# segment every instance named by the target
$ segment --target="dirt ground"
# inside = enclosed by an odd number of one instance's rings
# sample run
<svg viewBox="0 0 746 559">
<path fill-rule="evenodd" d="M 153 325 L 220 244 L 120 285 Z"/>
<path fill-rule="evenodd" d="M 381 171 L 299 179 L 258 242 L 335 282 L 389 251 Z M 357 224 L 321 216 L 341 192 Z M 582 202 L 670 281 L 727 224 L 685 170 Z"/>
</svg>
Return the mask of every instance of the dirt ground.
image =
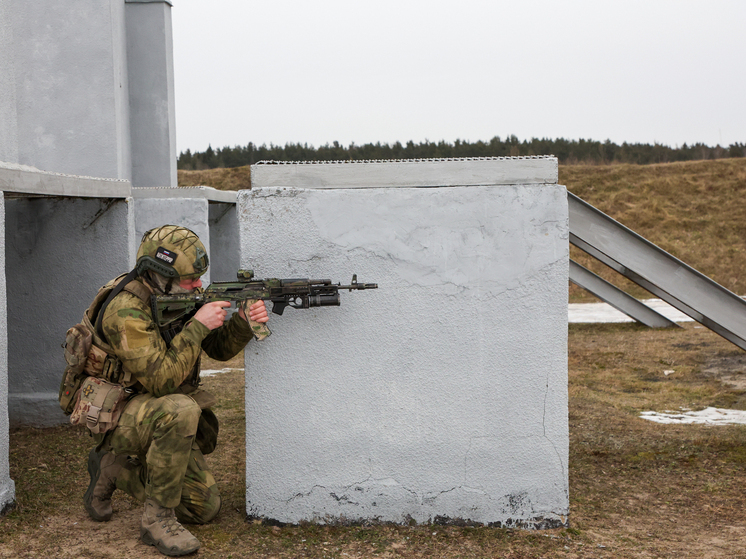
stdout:
<svg viewBox="0 0 746 559">
<path fill-rule="evenodd" d="M 479 527 L 434 526 L 375 526 L 327 527 L 310 525 L 277 527 L 246 521 L 244 509 L 244 443 L 243 376 L 239 371 L 205 378 L 205 385 L 220 396 L 221 441 L 218 450 L 208 458 L 224 496 L 224 508 L 213 524 L 192 528 L 204 545 L 196 557 L 323 558 L 401 557 L 466 558 L 731 558 L 746 557 L 746 501 L 743 490 L 746 479 L 746 426 L 664 425 L 642 420 L 639 412 L 717 407 L 746 409 L 745 353 L 695 323 L 676 330 L 652 330 L 629 324 L 615 325 L 571 325 L 569 330 L 570 526 L 566 529 L 533 532 Z M 157 551 L 138 540 L 140 505 L 116 493 L 114 518 L 106 524 L 89 521 L 80 501 L 88 482 L 85 463 L 90 440 L 80 429 L 65 426 L 51 429 L 19 429 L 11 432 L 11 477 L 16 481 L 17 507 L 0 520 L 0 557 L 119 558 L 161 557 Z M 209 362 L 204 368 L 223 368 Z"/>
</svg>

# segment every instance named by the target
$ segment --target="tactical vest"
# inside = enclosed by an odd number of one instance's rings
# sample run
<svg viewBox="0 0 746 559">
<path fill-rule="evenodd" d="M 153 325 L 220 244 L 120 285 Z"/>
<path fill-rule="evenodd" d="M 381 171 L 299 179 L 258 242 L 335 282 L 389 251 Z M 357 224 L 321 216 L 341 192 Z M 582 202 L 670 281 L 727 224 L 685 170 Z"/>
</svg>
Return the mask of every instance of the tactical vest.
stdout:
<svg viewBox="0 0 746 559">
<path fill-rule="evenodd" d="M 67 366 L 64 371 L 59 393 L 60 406 L 66 414 L 70 414 L 75 406 L 77 394 L 85 378 L 89 376 L 103 379 L 109 382 L 121 385 L 130 390 L 137 384 L 137 380 L 132 378 L 131 374 L 123 370 L 122 363 L 106 340 L 96 332 L 95 324 L 104 304 L 117 286 L 127 275 L 123 274 L 108 283 L 99 290 L 93 301 L 83 316 L 82 322 L 74 326 L 67 331 L 64 347 Z M 141 282 L 132 280 L 121 289 L 130 293 L 149 305 L 151 293 Z"/>
</svg>

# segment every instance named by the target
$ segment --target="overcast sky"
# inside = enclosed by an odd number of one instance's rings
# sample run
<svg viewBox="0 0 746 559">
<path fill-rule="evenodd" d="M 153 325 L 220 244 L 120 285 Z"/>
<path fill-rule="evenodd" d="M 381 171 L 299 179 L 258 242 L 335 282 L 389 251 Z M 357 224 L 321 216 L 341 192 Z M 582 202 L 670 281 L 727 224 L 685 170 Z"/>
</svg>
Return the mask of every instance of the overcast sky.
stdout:
<svg viewBox="0 0 746 559">
<path fill-rule="evenodd" d="M 521 140 L 535 137 L 606 140 L 677 145 L 700 142 L 710 145 L 746 142 L 746 0 L 549 1 L 423 0 L 172 0 L 178 150 L 266 143 L 343 143 L 482 140 L 514 134 Z"/>
</svg>

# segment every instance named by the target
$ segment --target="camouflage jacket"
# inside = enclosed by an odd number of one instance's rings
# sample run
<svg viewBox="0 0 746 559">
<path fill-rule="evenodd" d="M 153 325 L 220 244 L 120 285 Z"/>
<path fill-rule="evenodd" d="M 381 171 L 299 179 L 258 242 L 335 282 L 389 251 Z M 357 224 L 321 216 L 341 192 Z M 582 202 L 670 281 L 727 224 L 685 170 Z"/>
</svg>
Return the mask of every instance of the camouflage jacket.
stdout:
<svg viewBox="0 0 746 559">
<path fill-rule="evenodd" d="M 170 348 L 166 345 L 153 319 L 149 305 L 130 293 L 123 291 L 114 298 L 105 310 L 102 327 L 105 337 L 121 361 L 125 371 L 130 373 L 143 386 L 143 391 L 159 397 L 175 392 L 184 381 L 189 378 L 203 350 L 213 359 L 224 361 L 230 359 L 243 349 L 253 335 L 248 323 L 236 313 L 222 326 L 212 331 L 195 319 L 188 321 L 181 332 L 173 338 Z"/>
</svg>

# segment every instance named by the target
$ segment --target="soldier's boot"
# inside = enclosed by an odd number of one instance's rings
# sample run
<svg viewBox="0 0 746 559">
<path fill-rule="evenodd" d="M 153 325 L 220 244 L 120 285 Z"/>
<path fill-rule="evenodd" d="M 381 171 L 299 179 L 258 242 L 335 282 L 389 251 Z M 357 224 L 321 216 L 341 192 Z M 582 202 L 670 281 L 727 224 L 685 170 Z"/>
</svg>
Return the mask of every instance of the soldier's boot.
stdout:
<svg viewBox="0 0 746 559">
<path fill-rule="evenodd" d="M 124 455 L 117 456 L 110 452 L 94 448 L 89 452 L 88 465 L 88 470 L 90 477 L 90 484 L 84 496 L 84 506 L 89 515 L 93 520 L 101 522 L 110 520 L 113 513 L 111 503 L 111 497 L 116 488 L 116 477 L 128 461 L 128 456 Z"/>
<path fill-rule="evenodd" d="M 200 547 L 200 541 L 180 524 L 175 515 L 174 509 L 165 508 L 151 498 L 147 498 L 145 502 L 145 508 L 142 518 L 140 532 L 141 538 L 144 543 L 155 546 L 162 553 L 170 557 L 186 555 L 197 551 Z"/>
</svg>

